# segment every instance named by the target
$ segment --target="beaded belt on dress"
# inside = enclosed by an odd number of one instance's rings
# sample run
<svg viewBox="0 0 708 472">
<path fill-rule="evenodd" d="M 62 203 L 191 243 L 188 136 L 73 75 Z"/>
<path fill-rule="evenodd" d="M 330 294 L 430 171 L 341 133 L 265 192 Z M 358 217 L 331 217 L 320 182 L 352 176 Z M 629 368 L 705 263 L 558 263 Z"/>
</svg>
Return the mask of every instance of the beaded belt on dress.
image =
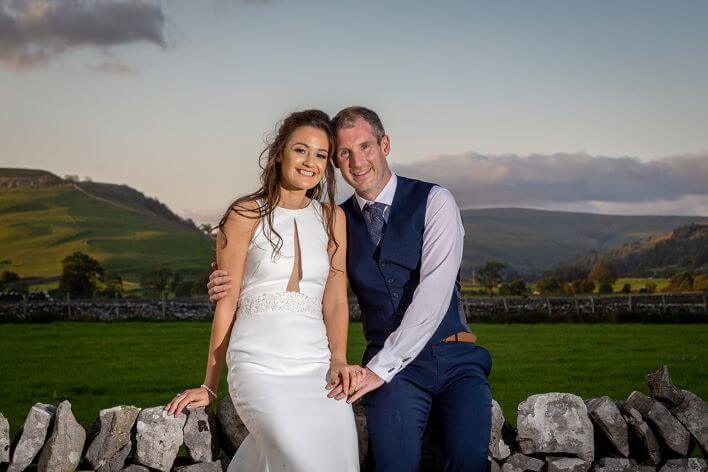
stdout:
<svg viewBox="0 0 708 472">
<path fill-rule="evenodd" d="M 287 292 L 281 292 L 263 293 L 250 296 L 241 297 L 238 304 L 237 313 L 246 315 L 264 312 L 273 312 L 277 311 L 303 313 L 322 316 L 322 304 L 321 299 L 298 292 Z"/>
</svg>

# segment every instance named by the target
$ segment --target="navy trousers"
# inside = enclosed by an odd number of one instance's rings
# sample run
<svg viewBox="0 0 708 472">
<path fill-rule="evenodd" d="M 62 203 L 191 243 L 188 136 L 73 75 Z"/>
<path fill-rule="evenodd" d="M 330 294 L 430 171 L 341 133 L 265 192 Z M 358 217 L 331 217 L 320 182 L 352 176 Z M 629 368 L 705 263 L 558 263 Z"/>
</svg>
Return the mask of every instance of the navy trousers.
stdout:
<svg viewBox="0 0 708 472">
<path fill-rule="evenodd" d="M 376 472 L 418 472 L 420 468 L 422 441 L 431 408 L 434 404 L 441 424 L 443 437 L 444 471 L 489 472 L 488 449 L 491 425 L 492 394 L 488 381 L 492 366 L 492 358 L 488 350 L 474 343 L 455 342 L 435 344 L 427 347 L 407 366 L 388 383 L 365 396 L 364 403 L 369 435 L 369 456 L 366 463 Z"/>
</svg>

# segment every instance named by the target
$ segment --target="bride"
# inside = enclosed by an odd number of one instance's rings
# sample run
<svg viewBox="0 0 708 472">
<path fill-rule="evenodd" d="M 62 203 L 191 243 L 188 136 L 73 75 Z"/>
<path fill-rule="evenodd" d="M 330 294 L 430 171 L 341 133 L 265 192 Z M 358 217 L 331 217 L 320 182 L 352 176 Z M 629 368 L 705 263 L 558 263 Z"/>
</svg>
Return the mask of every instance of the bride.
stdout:
<svg viewBox="0 0 708 472">
<path fill-rule="evenodd" d="M 351 405 L 328 398 L 327 391 L 341 384 L 346 392 L 354 393 L 362 375 L 362 368 L 346 362 L 348 307 L 346 280 L 346 226 L 343 211 L 334 204 L 335 178 L 333 165 L 334 137 L 328 116 L 318 109 L 292 113 L 281 124 L 273 141 L 261 154 L 261 189 L 234 201 L 221 219 L 217 239 L 217 264 L 233 276 L 227 296 L 218 301 L 214 314 L 205 382 L 198 388 L 185 390 L 164 408 L 176 416 L 183 410 L 206 405 L 214 398 L 224 362 L 227 366 L 228 389 L 237 412 L 250 432 L 228 466 L 228 472 L 279 471 L 359 471 L 357 432 Z"/>
</svg>

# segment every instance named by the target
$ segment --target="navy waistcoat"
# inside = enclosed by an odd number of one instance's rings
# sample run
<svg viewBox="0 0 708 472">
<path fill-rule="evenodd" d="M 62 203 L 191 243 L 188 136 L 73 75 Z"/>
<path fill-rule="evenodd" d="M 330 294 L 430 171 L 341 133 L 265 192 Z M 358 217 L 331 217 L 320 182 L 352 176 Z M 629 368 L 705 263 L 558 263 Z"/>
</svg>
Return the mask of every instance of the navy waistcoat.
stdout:
<svg viewBox="0 0 708 472">
<path fill-rule="evenodd" d="M 350 285 L 357 298 L 361 310 L 364 333 L 367 343 L 363 361 L 364 366 L 382 348 L 386 339 L 400 324 L 404 314 L 412 300 L 413 294 L 419 282 L 425 217 L 428 194 L 435 184 L 397 176 L 397 184 L 384 234 L 379 247 L 375 248 L 368 234 L 365 221 L 355 195 L 340 205 L 347 216 L 347 268 Z M 462 312 L 459 296 L 459 271 L 458 280 L 447 311 L 428 345 L 437 343 L 446 337 L 460 331 L 469 331 Z"/>
</svg>

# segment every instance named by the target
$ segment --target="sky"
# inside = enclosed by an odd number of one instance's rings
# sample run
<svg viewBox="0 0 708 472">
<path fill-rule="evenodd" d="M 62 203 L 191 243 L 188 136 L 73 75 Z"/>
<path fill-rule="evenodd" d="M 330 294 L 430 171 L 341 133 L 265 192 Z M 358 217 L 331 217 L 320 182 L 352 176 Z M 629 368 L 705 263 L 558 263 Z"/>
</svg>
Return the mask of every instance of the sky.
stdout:
<svg viewBox="0 0 708 472">
<path fill-rule="evenodd" d="M 707 1 L 507 1 L 503 2 L 218 0 L 193 1 L 107 0 L 0 0 L 0 167 L 36 168 L 131 186 L 164 202 L 180 215 L 213 224 L 233 198 L 258 188 L 258 155 L 278 121 L 297 109 L 319 108 L 332 115 L 347 105 L 364 105 L 378 111 L 392 140 L 391 165 L 396 172 L 449 186 L 462 208 L 509 206 L 606 213 L 708 215 L 708 19 Z M 341 197 L 351 192 L 341 184 Z"/>
</svg>

